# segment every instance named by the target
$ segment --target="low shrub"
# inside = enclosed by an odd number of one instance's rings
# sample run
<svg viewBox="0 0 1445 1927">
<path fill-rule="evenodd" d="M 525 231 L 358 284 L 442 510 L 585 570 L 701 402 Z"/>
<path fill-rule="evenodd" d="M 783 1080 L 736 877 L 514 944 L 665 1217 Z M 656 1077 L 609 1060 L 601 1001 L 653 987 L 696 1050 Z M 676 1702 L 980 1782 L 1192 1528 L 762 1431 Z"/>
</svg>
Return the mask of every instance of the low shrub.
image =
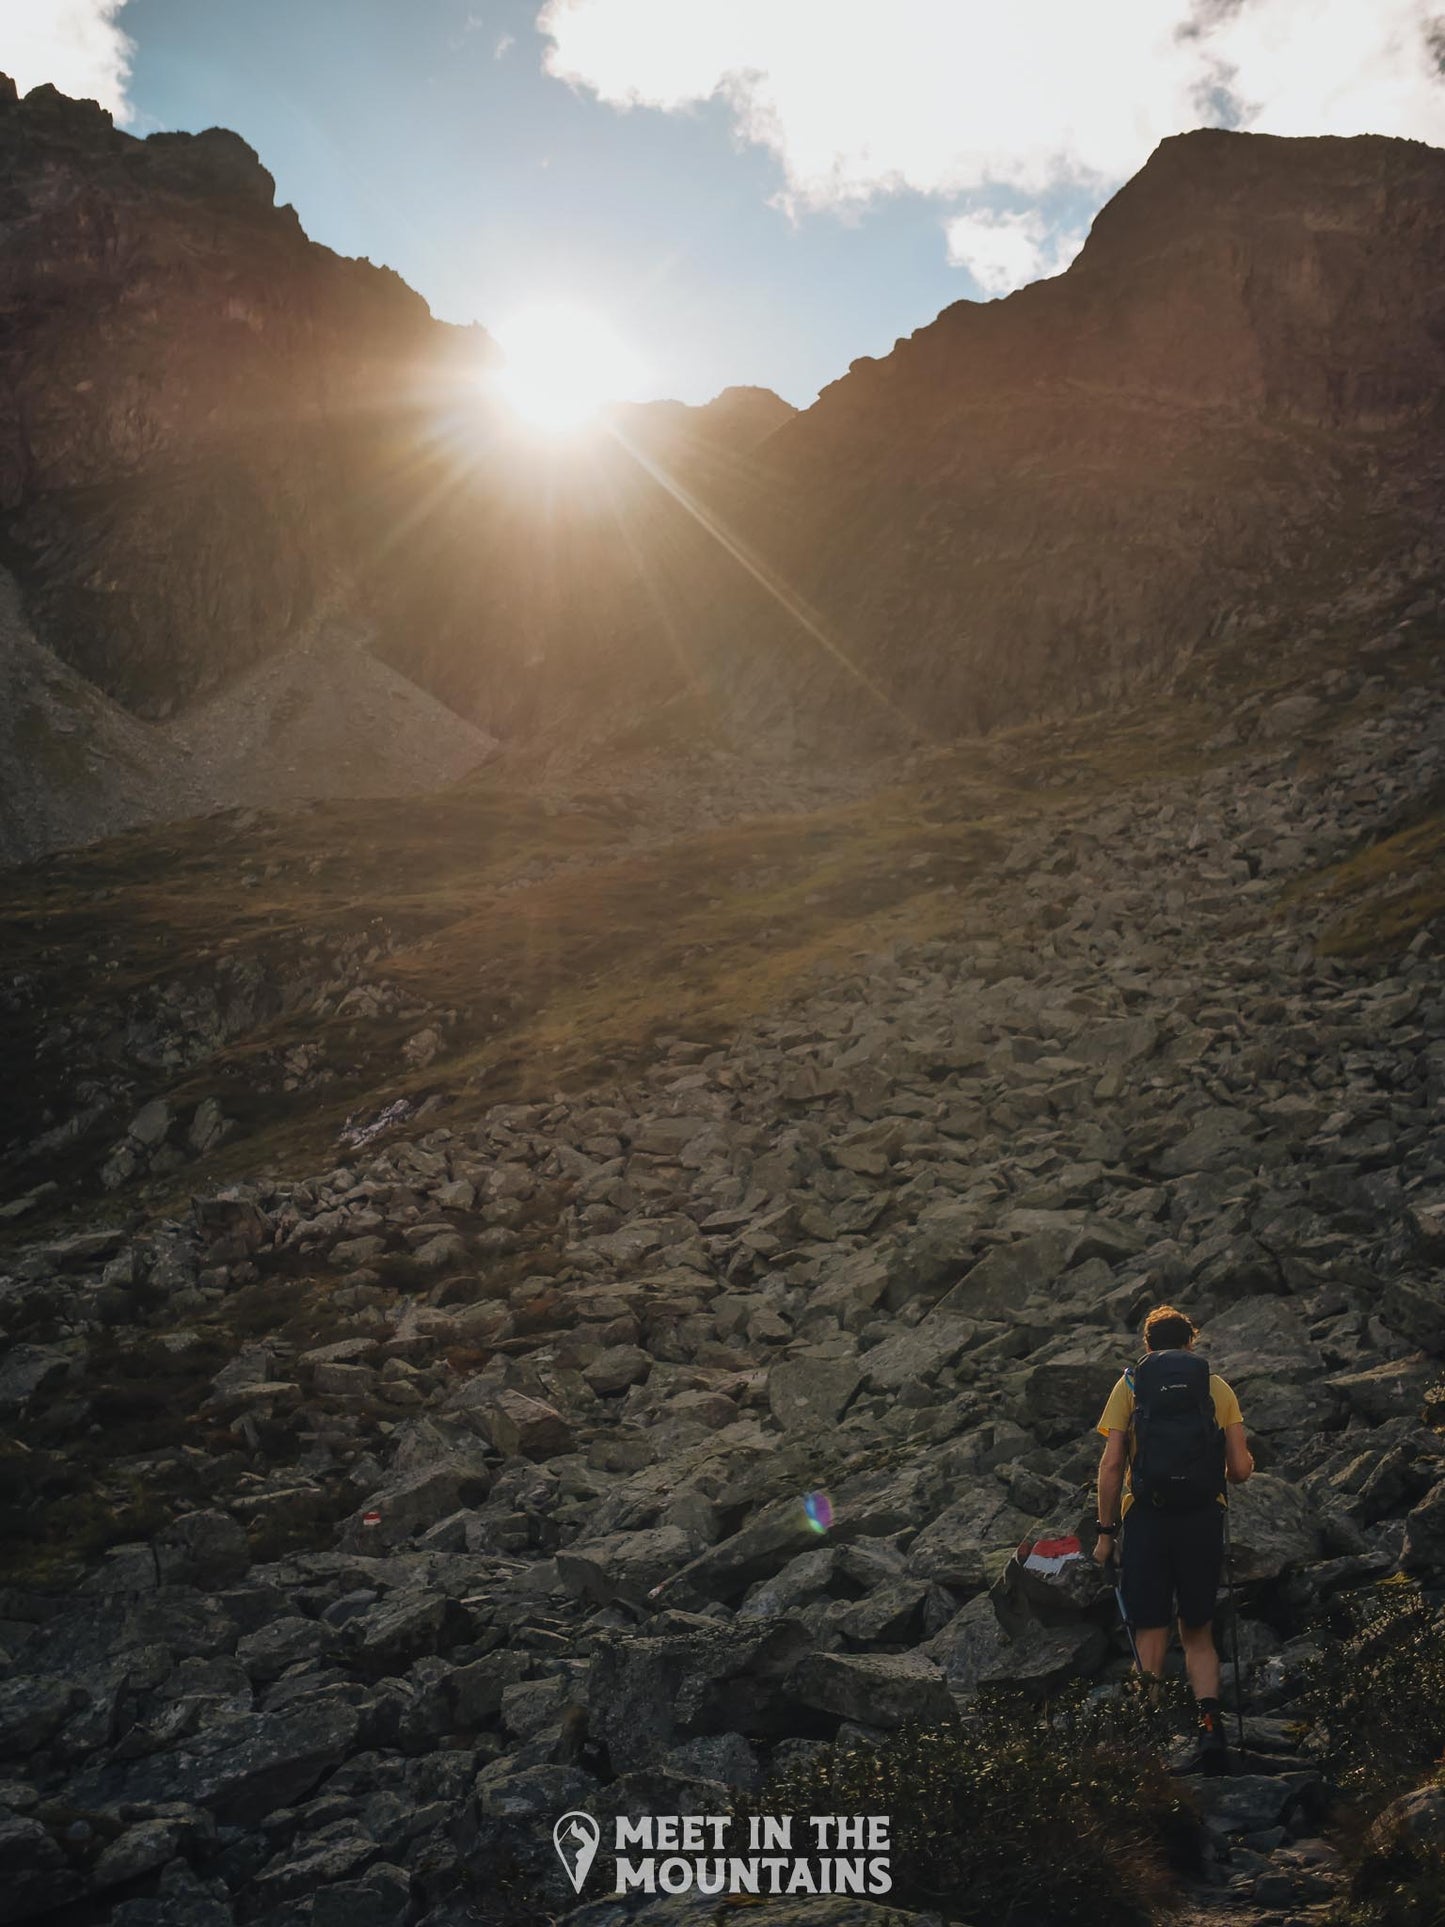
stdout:
<svg viewBox="0 0 1445 1927">
<path fill-rule="evenodd" d="M 1349 1894 L 1337 1911 L 1333 1927 L 1439 1927 L 1445 1920 L 1445 1839 L 1440 1835 L 1438 1818 L 1422 1826 L 1394 1807 L 1376 1820 L 1351 1858 Z M 1425 1788 L 1443 1786 L 1438 1775 L 1432 1775 Z"/>
<path fill-rule="evenodd" d="M 1445 1753 L 1445 1607 L 1430 1604 L 1412 1582 L 1393 1579 L 1342 1600 L 1334 1610 L 1332 1633 L 1296 1711 L 1312 1724 L 1315 1750 L 1347 1800 L 1367 1811 L 1377 1811 L 1397 1793 L 1416 1782 Z"/>
<path fill-rule="evenodd" d="M 1103 1919 L 1122 1927 L 1145 1927 L 1167 1903 L 1176 1874 L 1198 1868 L 1201 1836 L 1198 1817 L 1181 1786 L 1165 1770 L 1160 1753 L 1180 1724 L 1172 1700 L 1152 1705 L 1132 1683 L 1116 1699 L 1093 1698 L 1082 1688 L 1043 1706 L 1018 1696 L 993 1696 L 976 1714 L 937 1728 L 907 1728 L 876 1748 L 833 1749 L 783 1771 L 743 1811 L 802 1814 L 885 1814 L 890 1817 L 892 1897 L 902 1906 L 939 1909 L 950 1919 L 988 1920 L 992 1927 L 1095 1927 Z"/>
</svg>

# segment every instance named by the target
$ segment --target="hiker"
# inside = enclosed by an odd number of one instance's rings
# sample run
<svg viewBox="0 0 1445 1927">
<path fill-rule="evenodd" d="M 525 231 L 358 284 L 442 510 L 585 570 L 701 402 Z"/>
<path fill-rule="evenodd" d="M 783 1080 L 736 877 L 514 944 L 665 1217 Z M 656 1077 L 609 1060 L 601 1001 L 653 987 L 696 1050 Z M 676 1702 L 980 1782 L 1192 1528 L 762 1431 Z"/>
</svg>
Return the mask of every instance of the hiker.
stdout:
<svg viewBox="0 0 1445 1927">
<path fill-rule="evenodd" d="M 1133 1631 L 1139 1671 L 1147 1677 L 1161 1677 L 1175 1613 L 1200 1723 L 1200 1768 L 1214 1774 L 1228 1770 L 1228 1749 L 1219 1707 L 1220 1667 L 1212 1625 L 1224 1554 L 1226 1483 L 1244 1483 L 1255 1470 L 1236 1394 L 1193 1350 L 1197 1330 L 1190 1317 L 1168 1304 L 1151 1310 L 1144 1323 L 1145 1356 L 1117 1381 L 1096 1428 L 1106 1440 L 1098 1472 L 1095 1561 L 1104 1565 L 1118 1557 L 1124 1608 Z"/>
</svg>

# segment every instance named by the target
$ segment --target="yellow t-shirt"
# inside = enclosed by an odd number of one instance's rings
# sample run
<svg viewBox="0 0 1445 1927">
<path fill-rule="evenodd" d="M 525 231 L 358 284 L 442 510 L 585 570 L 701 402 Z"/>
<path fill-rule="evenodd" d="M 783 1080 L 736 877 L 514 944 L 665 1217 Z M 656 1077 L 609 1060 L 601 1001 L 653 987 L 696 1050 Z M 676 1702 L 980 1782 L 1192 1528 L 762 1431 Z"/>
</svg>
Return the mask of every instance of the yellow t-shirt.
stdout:
<svg viewBox="0 0 1445 1927">
<path fill-rule="evenodd" d="M 1106 1437 L 1115 1430 L 1128 1434 L 1128 1463 L 1132 1465 L 1135 1442 L 1131 1424 L 1135 1403 L 1131 1370 L 1120 1377 L 1112 1391 L 1096 1428 L 1097 1432 Z M 1210 1373 L 1210 1387 L 1217 1422 L 1222 1429 L 1234 1423 L 1242 1423 L 1242 1413 L 1237 1396 L 1227 1382 L 1216 1374 Z M 1130 1472 L 1126 1469 L 1120 1517 L 1122 1521 L 1133 1501 L 1130 1486 Z M 1226 1495 L 1221 1495 L 1219 1503 L 1227 1504 Z"/>
</svg>

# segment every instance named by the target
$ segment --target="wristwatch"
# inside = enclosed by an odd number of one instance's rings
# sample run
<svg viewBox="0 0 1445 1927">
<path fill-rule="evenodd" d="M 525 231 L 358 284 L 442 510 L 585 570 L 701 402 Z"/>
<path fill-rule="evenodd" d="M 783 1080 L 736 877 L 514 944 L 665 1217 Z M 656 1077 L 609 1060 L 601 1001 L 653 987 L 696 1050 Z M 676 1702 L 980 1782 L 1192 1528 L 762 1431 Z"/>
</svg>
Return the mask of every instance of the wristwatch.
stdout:
<svg viewBox="0 0 1445 1927">
<path fill-rule="evenodd" d="M 1096 1532 L 1099 1536 L 1110 1537 L 1116 1537 L 1121 1529 L 1119 1523 L 1109 1524 L 1096 1520 L 1095 1525 Z"/>
</svg>

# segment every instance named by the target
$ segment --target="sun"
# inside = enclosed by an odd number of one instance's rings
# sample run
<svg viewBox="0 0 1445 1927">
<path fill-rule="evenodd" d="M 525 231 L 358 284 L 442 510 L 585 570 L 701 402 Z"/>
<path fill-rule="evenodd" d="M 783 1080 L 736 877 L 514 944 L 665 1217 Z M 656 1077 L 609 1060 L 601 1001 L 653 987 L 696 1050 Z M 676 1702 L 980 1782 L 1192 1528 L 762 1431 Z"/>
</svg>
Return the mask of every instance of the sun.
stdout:
<svg viewBox="0 0 1445 1927">
<path fill-rule="evenodd" d="M 530 427 L 547 434 L 565 434 L 583 428 L 606 402 L 621 399 L 640 379 L 641 365 L 603 317 L 582 307 L 550 303 L 522 310 L 493 333 L 502 351 L 503 363 L 490 374 L 491 384 L 517 416 Z"/>
</svg>

